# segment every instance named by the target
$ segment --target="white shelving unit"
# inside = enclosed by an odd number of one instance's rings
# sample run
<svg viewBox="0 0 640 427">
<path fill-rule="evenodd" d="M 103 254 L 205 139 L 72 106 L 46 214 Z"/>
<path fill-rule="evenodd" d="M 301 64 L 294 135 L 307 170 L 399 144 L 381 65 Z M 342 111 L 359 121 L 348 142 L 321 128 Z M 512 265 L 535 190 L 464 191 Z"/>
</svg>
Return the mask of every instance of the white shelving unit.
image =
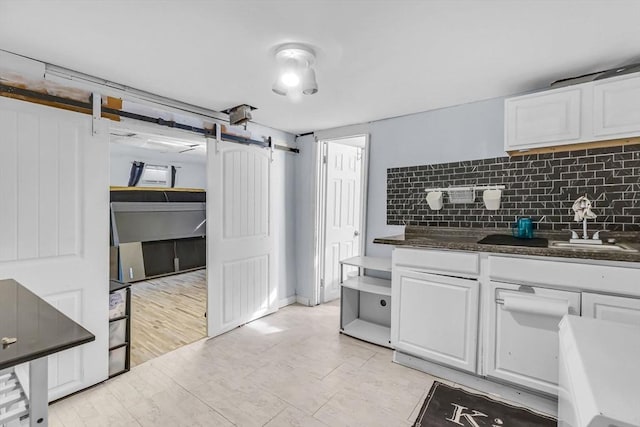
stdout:
<svg viewBox="0 0 640 427">
<path fill-rule="evenodd" d="M 391 280 L 364 275 L 364 270 L 373 270 L 385 272 L 391 272 L 391 259 L 365 256 L 357 256 L 340 261 L 341 293 L 341 321 L 340 332 L 359 339 L 390 348 L 391 294 Z M 357 267 L 358 271 L 357 275 L 349 277 L 344 280 L 344 266 L 350 266 Z"/>
</svg>

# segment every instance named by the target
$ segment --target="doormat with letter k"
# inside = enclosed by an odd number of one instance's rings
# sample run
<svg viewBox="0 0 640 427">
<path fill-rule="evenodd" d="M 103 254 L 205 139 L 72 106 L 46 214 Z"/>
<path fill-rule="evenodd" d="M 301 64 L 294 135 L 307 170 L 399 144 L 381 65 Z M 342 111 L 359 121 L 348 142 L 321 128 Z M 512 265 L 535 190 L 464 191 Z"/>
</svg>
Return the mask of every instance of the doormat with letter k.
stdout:
<svg viewBox="0 0 640 427">
<path fill-rule="evenodd" d="M 557 419 L 535 413 L 525 408 L 517 407 L 477 394 L 471 393 L 459 388 L 452 387 L 436 381 L 431 388 L 416 420 L 413 427 L 454 427 L 458 426 L 471 427 L 530 427 L 534 426 L 549 427 L 557 427 Z"/>
</svg>

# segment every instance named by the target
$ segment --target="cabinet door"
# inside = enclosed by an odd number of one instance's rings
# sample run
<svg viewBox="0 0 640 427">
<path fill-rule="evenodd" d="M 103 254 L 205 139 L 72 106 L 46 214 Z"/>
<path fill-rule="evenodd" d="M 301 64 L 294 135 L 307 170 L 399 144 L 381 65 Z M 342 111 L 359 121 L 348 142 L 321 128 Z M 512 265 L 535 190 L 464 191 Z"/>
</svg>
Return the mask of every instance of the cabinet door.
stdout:
<svg viewBox="0 0 640 427">
<path fill-rule="evenodd" d="M 582 87 L 576 87 L 559 91 L 545 92 L 508 99 L 505 103 L 505 150 L 507 151 L 551 145 L 566 144 L 579 141 L 581 134 L 581 111 Z"/>
<path fill-rule="evenodd" d="M 432 361 L 471 372 L 476 372 L 478 320 L 479 286 L 477 280 L 462 279 L 423 273 L 401 269 L 394 269 L 392 289 L 392 345 L 398 350 Z"/>
<path fill-rule="evenodd" d="M 603 137 L 608 136 L 617 138 L 625 136 L 635 136 L 640 135 L 640 76 L 634 74 L 617 79 L 605 80 L 594 83 L 594 135 Z"/>
<path fill-rule="evenodd" d="M 558 329 L 563 314 L 580 314 L 580 293 L 541 288 L 523 287 L 513 284 L 491 282 L 491 291 L 495 296 L 492 306 L 489 324 L 489 340 L 487 358 L 487 376 L 508 381 L 521 386 L 553 395 L 557 395 L 559 342 Z M 564 305 L 563 313 L 553 307 Z M 515 300 L 514 306 L 508 303 Z"/>
<path fill-rule="evenodd" d="M 640 325 L 640 299 L 596 294 L 590 293 L 582 293 L 582 316 L 631 324 Z"/>
</svg>

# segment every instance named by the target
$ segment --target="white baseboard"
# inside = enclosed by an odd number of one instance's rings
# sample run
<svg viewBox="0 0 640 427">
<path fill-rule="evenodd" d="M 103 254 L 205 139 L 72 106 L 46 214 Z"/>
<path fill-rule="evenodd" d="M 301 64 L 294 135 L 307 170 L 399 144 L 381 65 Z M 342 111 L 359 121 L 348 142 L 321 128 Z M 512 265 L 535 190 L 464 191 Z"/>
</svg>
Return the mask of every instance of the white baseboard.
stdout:
<svg viewBox="0 0 640 427">
<path fill-rule="evenodd" d="M 309 306 L 310 306 L 310 299 L 305 297 L 299 296 L 300 295 L 296 296 L 296 302 L 302 305 Z"/>
<path fill-rule="evenodd" d="M 471 388 L 526 407 L 542 413 L 557 417 L 557 399 L 540 395 L 496 382 L 434 363 L 400 352 L 396 350 L 393 355 L 393 361 L 399 364 L 424 372 L 433 376 L 439 378 Z"/>
<path fill-rule="evenodd" d="M 297 300 L 296 294 L 292 296 L 288 297 L 279 301 L 279 308 L 282 308 L 288 305 L 290 305 L 296 302 Z"/>
</svg>

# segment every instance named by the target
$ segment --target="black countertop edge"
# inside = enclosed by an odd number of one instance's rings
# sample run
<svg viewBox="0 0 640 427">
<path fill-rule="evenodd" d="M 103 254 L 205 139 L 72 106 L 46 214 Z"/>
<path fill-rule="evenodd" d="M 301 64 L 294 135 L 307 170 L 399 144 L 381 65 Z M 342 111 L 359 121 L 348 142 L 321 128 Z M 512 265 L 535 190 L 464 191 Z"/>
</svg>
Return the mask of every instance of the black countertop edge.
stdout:
<svg viewBox="0 0 640 427">
<path fill-rule="evenodd" d="M 121 282 L 114 280 L 110 280 L 109 285 L 109 292 L 114 292 L 131 286 L 131 283 L 127 283 Z"/>
<path fill-rule="evenodd" d="M 12 367 L 60 352 L 84 344 L 95 341 L 95 335 L 70 342 L 68 342 L 63 345 L 57 346 L 53 346 L 43 349 L 40 351 L 31 353 L 27 355 L 22 355 L 18 357 L 4 361 L 0 365 L 0 370 L 7 368 Z"/>
<path fill-rule="evenodd" d="M 594 251 L 586 249 L 568 249 L 496 245 L 478 244 L 477 241 L 491 234 L 510 234 L 511 229 L 479 228 L 429 227 L 406 227 L 404 235 L 382 237 L 374 239 L 373 243 L 422 248 L 443 249 L 478 252 L 561 258 L 627 262 L 640 263 L 640 252 L 610 252 Z M 640 233 L 611 232 L 603 233 L 604 238 L 616 238 L 618 242 L 628 244 L 640 250 Z M 550 240 L 568 240 L 568 232 L 538 232 L 535 237 L 544 237 Z"/>
</svg>

